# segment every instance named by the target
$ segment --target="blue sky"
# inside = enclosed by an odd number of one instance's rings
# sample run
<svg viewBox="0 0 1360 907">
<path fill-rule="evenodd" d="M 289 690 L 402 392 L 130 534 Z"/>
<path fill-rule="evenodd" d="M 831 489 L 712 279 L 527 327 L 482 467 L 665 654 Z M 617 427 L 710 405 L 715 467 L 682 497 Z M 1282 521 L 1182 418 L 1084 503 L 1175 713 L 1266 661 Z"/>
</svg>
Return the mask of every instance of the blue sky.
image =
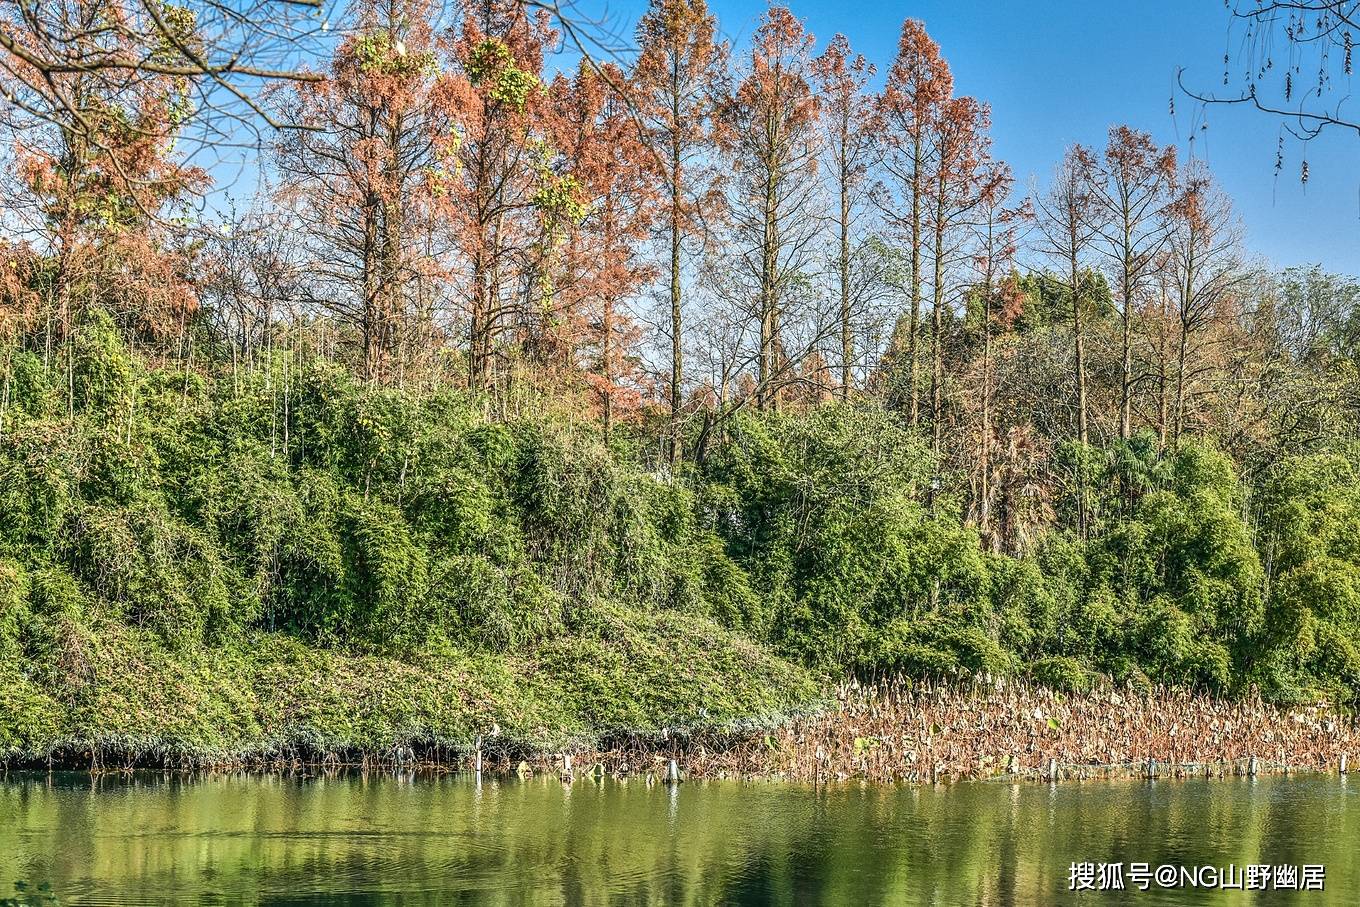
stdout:
<svg viewBox="0 0 1360 907">
<path fill-rule="evenodd" d="M 1190 132 L 1195 132 L 1194 154 L 1206 159 L 1235 202 L 1244 221 L 1249 249 L 1279 267 L 1320 262 L 1328 269 L 1360 274 L 1360 137 L 1334 132 L 1303 146 L 1287 139 L 1285 171 L 1277 182 L 1273 172 L 1280 122 L 1244 107 L 1215 106 L 1207 111 L 1208 130 L 1197 129 L 1207 113 L 1175 89 L 1176 68 L 1186 66 L 1187 83 L 1222 89 L 1222 60 L 1227 42 L 1227 13 L 1221 0 L 1177 0 L 981 2 L 938 0 L 839 2 L 832 0 L 790 0 L 790 6 L 817 38 L 819 49 L 836 32 L 844 33 L 856 49 L 885 70 L 893 58 L 901 21 L 908 16 L 923 20 L 953 69 L 957 91 L 992 103 L 996 155 L 1010 162 L 1022 184 L 1047 177 L 1065 146 L 1073 142 L 1103 145 L 1108 126 L 1126 122 L 1188 152 Z M 760 0 L 709 0 L 725 35 L 741 46 L 767 6 Z M 618 16 L 636 20 L 644 3 L 613 6 Z M 1311 174 L 1306 189 L 1298 180 L 1299 164 L 1305 151 Z M 1177 94 L 1174 120 L 1168 106 L 1173 93 Z"/>
</svg>

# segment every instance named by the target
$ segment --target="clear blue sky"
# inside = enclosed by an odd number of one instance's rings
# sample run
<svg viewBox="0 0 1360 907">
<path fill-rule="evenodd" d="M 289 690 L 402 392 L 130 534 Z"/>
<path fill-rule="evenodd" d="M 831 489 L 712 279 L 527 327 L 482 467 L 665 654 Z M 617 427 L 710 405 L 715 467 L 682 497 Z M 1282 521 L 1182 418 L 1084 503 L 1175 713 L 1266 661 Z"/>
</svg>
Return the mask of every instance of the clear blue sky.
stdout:
<svg viewBox="0 0 1360 907">
<path fill-rule="evenodd" d="M 1202 121 L 1206 114 L 1174 88 L 1177 67 L 1187 67 L 1187 83 L 1222 89 L 1222 59 L 1225 52 L 1228 15 L 1221 0 L 1047 0 L 979 2 L 975 0 L 844 0 L 790 0 L 789 5 L 823 46 L 836 31 L 846 34 L 854 48 L 885 70 L 893 58 L 901 22 L 907 16 L 923 20 L 953 69 L 957 91 L 992 103 L 996 154 L 1011 164 L 1023 186 L 1032 176 L 1045 180 L 1066 145 L 1076 142 L 1103 146 L 1108 126 L 1123 122 L 1148 131 L 1163 143 L 1175 143 L 1186 154 L 1192 125 Z M 1273 172 L 1280 123 L 1245 107 L 1214 106 L 1207 111 L 1208 131 L 1195 130 L 1195 155 L 1206 158 L 1242 214 L 1250 250 L 1280 267 L 1319 262 L 1329 269 L 1360 275 L 1360 138 L 1338 132 L 1313 141 L 1306 150 L 1311 175 L 1306 189 L 1297 180 L 1303 147 L 1287 139 L 1285 169 L 1277 184 Z M 767 5 L 759 0 L 709 0 L 726 36 L 743 45 Z M 646 4 L 615 2 L 614 13 L 634 20 Z M 1173 92 L 1177 94 L 1174 120 L 1168 108 Z"/>
</svg>

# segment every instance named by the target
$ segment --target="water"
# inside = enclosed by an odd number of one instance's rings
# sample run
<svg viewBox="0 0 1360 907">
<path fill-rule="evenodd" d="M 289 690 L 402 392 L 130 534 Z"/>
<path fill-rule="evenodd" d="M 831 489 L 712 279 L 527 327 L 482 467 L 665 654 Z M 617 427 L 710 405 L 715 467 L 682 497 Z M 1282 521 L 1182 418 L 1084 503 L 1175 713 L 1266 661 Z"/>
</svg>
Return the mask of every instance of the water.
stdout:
<svg viewBox="0 0 1360 907">
<path fill-rule="evenodd" d="M 848 784 L 821 789 L 781 783 L 691 782 L 674 789 L 631 781 L 487 780 L 479 787 L 464 776 L 294 778 L 264 775 L 90 777 L 83 774 L 15 775 L 0 776 L 0 900 L 14 879 L 49 883 L 62 904 L 195 902 L 261 904 L 881 904 L 932 905 L 1360 903 L 1360 784 L 1335 776 L 1198 781 L 962 784 L 937 788 Z M 1109 894 L 1067 891 L 1073 861 L 1193 864 L 1324 864 L 1327 886 L 1320 892 L 1134 891 Z"/>
</svg>

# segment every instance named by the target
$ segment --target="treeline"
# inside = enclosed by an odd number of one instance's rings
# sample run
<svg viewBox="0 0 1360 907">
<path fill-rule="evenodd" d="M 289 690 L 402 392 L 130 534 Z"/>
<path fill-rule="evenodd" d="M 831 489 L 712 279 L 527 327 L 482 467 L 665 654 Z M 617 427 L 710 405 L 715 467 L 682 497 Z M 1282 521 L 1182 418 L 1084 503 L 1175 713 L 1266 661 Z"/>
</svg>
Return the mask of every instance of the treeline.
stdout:
<svg viewBox="0 0 1360 907">
<path fill-rule="evenodd" d="M 995 526 L 1005 474 L 1062 441 L 1099 445 L 1150 428 L 1164 449 L 1188 433 L 1214 437 L 1239 460 L 1257 457 L 1301 415 L 1294 394 L 1323 405 L 1339 401 L 1336 384 L 1308 388 L 1328 332 L 1344 331 L 1350 282 L 1300 272 L 1281 282 L 1249 261 L 1231 205 L 1203 165 L 1129 126 L 1113 126 L 1102 148 L 1071 146 L 1045 185 L 1021 198 L 1008 167 L 991 153 L 988 105 L 955 92 L 948 64 L 919 21 L 904 22 L 897 55 L 881 75 L 839 35 L 820 48 L 789 9 L 771 7 L 745 48 L 729 46 L 702 0 L 656 0 L 638 20 L 630 51 L 602 62 L 577 54 L 546 17 L 518 0 L 466 0 L 448 9 L 398 0 L 357 3 L 337 25 L 329 59 L 311 60 L 314 79 L 278 85 L 269 93 L 263 179 L 238 213 L 188 219 L 186 206 L 226 168 L 204 172 L 176 154 L 177 142 L 193 127 L 197 84 L 149 69 L 121 81 L 74 72 L 56 76 L 71 105 L 36 116 L 39 89 L 11 78 L 3 281 L 6 333 L 51 356 L 83 311 L 102 307 L 136 347 L 182 360 L 226 358 L 248 371 L 278 348 L 297 346 L 338 358 L 364 379 L 405 388 L 462 383 L 511 413 L 521 391 L 569 395 L 577 413 L 651 435 L 671 471 L 703 456 L 735 414 L 837 398 L 878 401 L 927 434 L 943 463 L 969 474 L 969 514 L 993 548 L 1017 550 L 1018 540 Z M 86 0 L 91 12 L 131 17 L 115 0 Z M 172 17 L 191 44 L 198 21 L 188 8 Z M 23 74 L 23 56 L 7 50 L 7 65 Z"/>
<path fill-rule="evenodd" d="M 1360 682 L 1360 460 L 1355 421 L 1360 283 L 1313 268 L 1274 274 L 1250 260 L 1230 204 L 1203 166 L 1131 127 L 1113 127 L 1100 150 L 1075 145 L 1028 199 L 990 148 L 987 104 L 957 94 L 941 50 L 912 19 L 882 77 L 839 36 L 820 49 L 790 10 L 772 6 L 745 48 L 727 45 L 702 0 L 654 0 L 636 26 L 636 53 L 584 60 L 527 3 L 467 0 L 448 13 L 397 0 L 355 5 L 307 79 L 274 87 L 257 113 L 270 145 L 260 186 L 238 214 L 201 220 L 186 207 L 217 176 L 176 152 L 203 87 L 169 65 L 41 73 L 69 103 L 41 114 L 23 54 L 4 48 L 9 168 L 0 254 L 0 495 L 0 648 L 12 680 L 9 712 L 49 714 L 48 736 L 7 726 L 13 740 L 90 739 L 126 713 L 125 660 L 168 658 L 191 686 L 206 652 L 293 651 L 387 660 L 439 674 L 500 678 L 451 719 L 422 694 L 361 739 L 465 737 L 472 712 L 538 740 L 544 727 L 595 729 L 770 714 L 809 697 L 811 675 L 1022 671 L 1058 686 L 1162 682 L 1290 700 L 1325 695 L 1347 702 Z M 203 699 L 204 723 L 264 708 L 221 690 Z M 192 49 L 200 26 L 192 10 L 168 7 L 162 24 Z M 140 16 L 114 0 L 87 0 L 49 15 Z M 92 31 L 90 53 L 125 54 L 117 29 Z M 242 739 L 265 732 L 240 718 Z"/>
</svg>

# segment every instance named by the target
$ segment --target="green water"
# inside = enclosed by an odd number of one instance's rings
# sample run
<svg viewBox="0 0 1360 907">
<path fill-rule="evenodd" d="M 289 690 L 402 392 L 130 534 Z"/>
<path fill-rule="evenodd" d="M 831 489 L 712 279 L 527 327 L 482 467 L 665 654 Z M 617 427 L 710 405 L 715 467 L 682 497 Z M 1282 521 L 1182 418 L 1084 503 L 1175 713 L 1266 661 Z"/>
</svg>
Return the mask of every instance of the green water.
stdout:
<svg viewBox="0 0 1360 907">
<path fill-rule="evenodd" d="M 839 904 L 972 905 L 1248 903 L 1360 904 L 1360 784 L 1337 777 L 1176 782 L 980 783 L 928 788 L 846 784 L 825 789 L 780 783 L 698 782 L 669 788 L 632 781 L 485 780 L 479 787 L 466 777 L 347 776 L 304 779 L 264 775 L 90 777 L 82 774 L 0 776 L 0 880 L 48 883 L 62 903 L 400 904 Z M 1073 861 L 1193 864 L 1323 864 L 1326 876 L 1324 892 L 1148 890 L 1108 894 L 1068 892 Z"/>
</svg>

